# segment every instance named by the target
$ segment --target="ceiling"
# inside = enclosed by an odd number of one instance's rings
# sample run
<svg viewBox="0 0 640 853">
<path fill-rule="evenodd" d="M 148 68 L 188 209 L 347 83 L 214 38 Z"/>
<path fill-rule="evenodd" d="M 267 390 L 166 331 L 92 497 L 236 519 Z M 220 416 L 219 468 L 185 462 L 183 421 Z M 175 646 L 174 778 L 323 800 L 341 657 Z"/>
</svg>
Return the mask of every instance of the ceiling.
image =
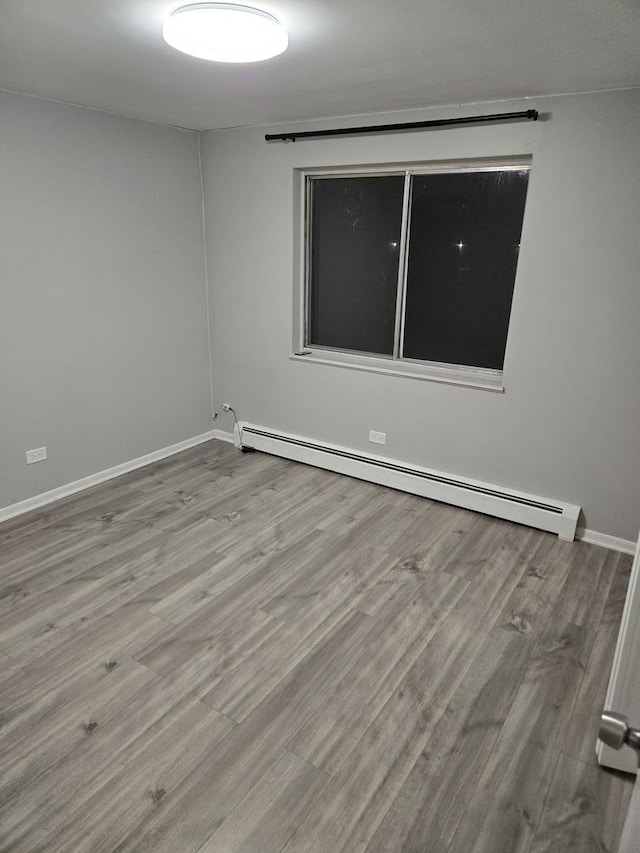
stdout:
<svg viewBox="0 0 640 853">
<path fill-rule="evenodd" d="M 166 46 L 160 32 L 165 14 L 190 0 L 2 0 L 0 7 L 0 88 L 59 100 L 194 129 L 219 128 L 523 96 L 640 86 L 640 0 L 381 0 L 245 0 L 277 16 L 289 30 L 290 46 L 286 53 L 268 61 L 244 66 L 226 65 L 190 58 Z"/>
</svg>

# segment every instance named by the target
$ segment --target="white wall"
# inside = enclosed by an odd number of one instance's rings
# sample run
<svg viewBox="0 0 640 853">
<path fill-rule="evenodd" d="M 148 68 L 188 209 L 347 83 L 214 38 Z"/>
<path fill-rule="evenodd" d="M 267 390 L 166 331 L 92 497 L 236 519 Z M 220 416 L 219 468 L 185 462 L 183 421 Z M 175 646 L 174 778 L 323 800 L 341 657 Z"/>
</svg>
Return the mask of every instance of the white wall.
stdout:
<svg viewBox="0 0 640 853">
<path fill-rule="evenodd" d="M 265 144 L 263 134 L 283 127 L 208 132 L 202 136 L 203 148 L 215 394 L 218 402 L 229 400 L 244 420 L 370 451 L 376 448 L 367 442 L 369 428 L 387 432 L 387 456 L 582 505 L 587 528 L 627 539 L 636 539 L 640 520 L 640 288 L 638 245 L 640 206 L 640 91 L 628 91 L 383 115 L 353 118 L 353 125 L 535 108 L 544 113 L 539 122 L 480 126 L 390 135 Z M 505 367 L 505 395 L 288 360 L 292 340 L 293 168 L 299 167 L 508 155 L 532 153 L 533 161 Z"/>
<path fill-rule="evenodd" d="M 0 508 L 206 431 L 211 425 L 200 184 L 197 134 L 41 100 L 0 93 Z M 25 450 L 47 445 L 49 460 L 26 467 Z"/>
</svg>

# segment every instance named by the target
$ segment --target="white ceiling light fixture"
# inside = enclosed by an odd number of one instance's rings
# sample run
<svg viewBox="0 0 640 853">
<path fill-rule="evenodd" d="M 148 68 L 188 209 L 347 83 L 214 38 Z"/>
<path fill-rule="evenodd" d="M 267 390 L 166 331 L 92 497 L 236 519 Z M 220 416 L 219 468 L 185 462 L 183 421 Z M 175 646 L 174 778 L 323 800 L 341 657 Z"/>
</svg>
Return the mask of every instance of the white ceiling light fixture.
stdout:
<svg viewBox="0 0 640 853">
<path fill-rule="evenodd" d="M 172 47 L 182 52 L 198 58 L 213 61 L 235 63 L 244 63 L 264 60 L 280 54 L 288 47 L 288 33 L 275 17 L 261 10 L 241 5 L 221 3 L 198 3 L 180 7 L 174 11 L 165 19 L 163 27 L 163 38 Z"/>
</svg>

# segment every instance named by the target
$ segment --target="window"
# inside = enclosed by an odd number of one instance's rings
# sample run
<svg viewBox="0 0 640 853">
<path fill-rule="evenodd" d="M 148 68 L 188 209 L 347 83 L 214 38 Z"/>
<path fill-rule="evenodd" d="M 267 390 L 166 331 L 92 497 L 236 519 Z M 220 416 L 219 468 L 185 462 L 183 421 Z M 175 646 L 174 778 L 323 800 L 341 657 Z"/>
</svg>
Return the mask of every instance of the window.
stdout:
<svg viewBox="0 0 640 853">
<path fill-rule="evenodd" d="M 501 382 L 529 174 L 529 161 L 412 168 L 404 170 L 335 174 L 309 173 L 305 175 L 305 296 L 302 308 L 303 331 L 301 343 L 306 352 L 324 359 L 396 372 L 421 374 L 445 371 L 455 378 L 472 373 L 475 377 Z"/>
</svg>

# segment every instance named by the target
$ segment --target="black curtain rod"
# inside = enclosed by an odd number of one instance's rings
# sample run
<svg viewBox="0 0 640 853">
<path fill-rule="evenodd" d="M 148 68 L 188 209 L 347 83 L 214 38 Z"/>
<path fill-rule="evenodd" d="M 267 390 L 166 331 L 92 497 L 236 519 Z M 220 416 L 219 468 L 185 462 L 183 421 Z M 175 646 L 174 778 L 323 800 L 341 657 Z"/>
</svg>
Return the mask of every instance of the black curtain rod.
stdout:
<svg viewBox="0 0 640 853">
<path fill-rule="evenodd" d="M 537 121 L 539 114 L 537 110 L 529 110 L 525 111 L 454 118 L 383 125 L 375 125 L 324 130 L 297 132 L 265 135 L 265 141 L 294 141 L 301 139 L 389 132 L 423 129 L 437 127 L 483 123 L 523 119 Z"/>
</svg>

